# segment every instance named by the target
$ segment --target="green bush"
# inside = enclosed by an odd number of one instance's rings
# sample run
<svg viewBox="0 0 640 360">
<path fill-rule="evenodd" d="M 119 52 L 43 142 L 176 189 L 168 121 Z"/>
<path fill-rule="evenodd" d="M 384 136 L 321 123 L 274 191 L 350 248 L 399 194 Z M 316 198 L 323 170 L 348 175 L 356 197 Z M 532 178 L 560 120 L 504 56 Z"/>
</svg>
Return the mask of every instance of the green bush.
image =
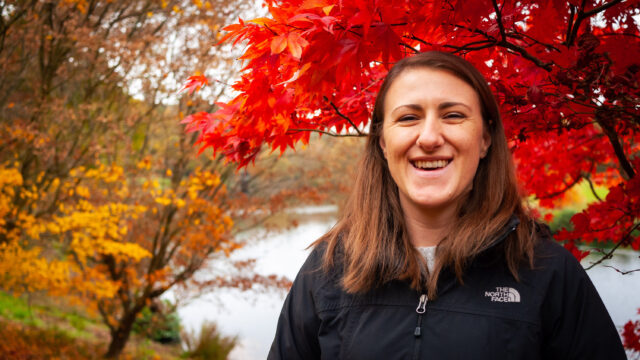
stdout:
<svg viewBox="0 0 640 360">
<path fill-rule="evenodd" d="M 573 229 L 573 225 L 570 220 L 572 216 L 577 212 L 571 209 L 561 209 L 554 211 L 554 216 L 553 220 L 549 225 L 552 233 L 556 233 L 563 228 L 567 228 L 569 230 Z"/>
<path fill-rule="evenodd" d="M 237 337 L 230 337 L 222 336 L 218 331 L 215 323 L 209 322 L 204 322 L 198 335 L 193 332 L 183 332 L 182 337 L 183 343 L 187 350 L 183 353 L 183 357 L 194 359 L 224 360 L 237 344 Z"/>
<path fill-rule="evenodd" d="M 152 340 L 164 344 L 180 343 L 180 319 L 177 313 L 175 305 L 166 300 L 161 303 L 145 307 L 134 324 L 133 331 L 143 335 Z"/>
</svg>

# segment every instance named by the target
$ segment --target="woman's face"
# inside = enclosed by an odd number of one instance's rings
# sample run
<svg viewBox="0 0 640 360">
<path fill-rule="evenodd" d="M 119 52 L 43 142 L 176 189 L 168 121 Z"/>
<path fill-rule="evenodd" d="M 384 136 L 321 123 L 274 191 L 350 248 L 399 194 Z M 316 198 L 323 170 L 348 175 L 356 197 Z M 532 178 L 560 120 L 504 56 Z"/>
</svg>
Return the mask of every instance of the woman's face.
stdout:
<svg viewBox="0 0 640 360">
<path fill-rule="evenodd" d="M 384 119 L 380 145 L 387 160 L 390 173 L 399 189 L 401 205 L 406 215 L 432 214 L 453 215 L 457 205 L 471 189 L 474 176 L 480 160 L 485 155 L 490 144 L 489 134 L 483 128 L 482 114 L 478 95 L 472 87 L 457 77 L 445 71 L 428 68 L 407 69 L 397 77 L 388 90 L 384 103 Z"/>
</svg>

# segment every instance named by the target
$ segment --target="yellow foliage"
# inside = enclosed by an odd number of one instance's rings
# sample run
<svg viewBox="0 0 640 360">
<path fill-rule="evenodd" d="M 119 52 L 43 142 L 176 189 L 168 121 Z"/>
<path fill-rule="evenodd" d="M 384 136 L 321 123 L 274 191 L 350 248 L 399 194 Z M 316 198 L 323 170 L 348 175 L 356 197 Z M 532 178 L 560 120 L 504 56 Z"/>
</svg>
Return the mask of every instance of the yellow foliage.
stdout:
<svg viewBox="0 0 640 360">
<path fill-rule="evenodd" d="M 68 263 L 64 261 L 48 261 L 40 256 L 41 249 L 37 247 L 26 249 L 21 246 L 18 241 L 13 240 L 6 243 L 0 244 L 0 281 L 3 289 L 12 291 L 14 294 L 18 295 L 24 292 L 30 292 L 46 290 L 54 294 L 63 294 L 67 288 L 70 268 Z"/>
<path fill-rule="evenodd" d="M 169 199 L 165 197 L 158 197 L 154 199 L 156 200 L 155 201 L 160 204 L 165 206 L 171 204 L 171 199 Z"/>
<path fill-rule="evenodd" d="M 76 193 L 80 196 L 84 198 L 88 198 L 90 197 L 90 193 L 88 188 L 84 186 L 78 186 L 76 189 Z"/>
<path fill-rule="evenodd" d="M 110 303 L 123 296 L 134 293 L 142 286 L 169 286 L 175 279 L 175 270 L 188 264 L 194 256 L 201 257 L 216 251 L 228 255 L 240 246 L 229 236 L 234 222 L 217 203 L 226 191 L 219 176 L 214 172 L 196 169 L 183 179 L 174 188 L 160 183 L 163 179 L 151 170 L 151 158 L 145 158 L 132 170 L 141 172 L 127 174 L 121 166 L 98 163 L 90 167 L 78 167 L 71 170 L 65 179 L 51 178 L 46 189 L 25 184 L 18 170 L 20 164 L 0 166 L 0 233 L 7 241 L 0 244 L 0 288 L 18 293 L 28 291 L 45 291 L 67 297 L 92 309 L 99 303 Z M 158 234 L 171 234 L 161 240 L 169 241 L 176 250 L 172 261 L 149 273 L 145 267 L 154 255 L 153 238 Z M 33 208 L 14 206 L 16 196 L 35 206 L 40 202 L 52 199 L 56 192 L 63 194 L 62 200 L 55 204 L 52 216 L 35 218 Z M 50 243 L 58 244 L 57 251 L 41 245 Z M 117 278 L 113 277 L 113 266 L 120 270 Z M 172 170 L 164 170 L 164 176 L 173 176 Z M 172 220 L 167 222 L 166 215 L 172 213 Z M 42 180 L 46 175 L 38 173 L 38 179 Z M 5 226 L 10 221 L 14 227 Z"/>
<path fill-rule="evenodd" d="M 142 169 L 149 170 L 151 167 L 151 161 L 150 157 L 147 156 L 137 163 L 137 167 L 138 169 Z"/>
</svg>

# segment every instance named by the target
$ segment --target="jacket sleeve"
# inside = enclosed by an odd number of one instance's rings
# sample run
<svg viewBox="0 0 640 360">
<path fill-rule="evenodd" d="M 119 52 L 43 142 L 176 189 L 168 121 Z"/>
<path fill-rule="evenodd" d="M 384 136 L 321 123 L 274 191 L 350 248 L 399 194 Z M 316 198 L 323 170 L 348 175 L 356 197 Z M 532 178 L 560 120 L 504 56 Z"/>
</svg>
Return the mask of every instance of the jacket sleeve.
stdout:
<svg viewBox="0 0 640 360">
<path fill-rule="evenodd" d="M 559 245 L 553 244 L 556 248 L 554 252 L 558 264 L 555 271 L 543 305 L 543 329 L 544 345 L 542 351 L 543 359 L 609 359 L 614 360 L 627 358 L 618 333 L 598 293 L 582 266 L 572 255 Z"/>
<path fill-rule="evenodd" d="M 298 273 L 286 298 L 279 317 L 275 337 L 268 355 L 268 360 L 285 359 L 320 359 L 320 349 L 318 339 L 318 333 L 320 325 L 320 320 L 317 314 L 314 296 L 314 290 L 318 285 L 318 279 L 323 275 L 320 267 L 322 252 L 316 247 L 309 256 Z"/>
</svg>

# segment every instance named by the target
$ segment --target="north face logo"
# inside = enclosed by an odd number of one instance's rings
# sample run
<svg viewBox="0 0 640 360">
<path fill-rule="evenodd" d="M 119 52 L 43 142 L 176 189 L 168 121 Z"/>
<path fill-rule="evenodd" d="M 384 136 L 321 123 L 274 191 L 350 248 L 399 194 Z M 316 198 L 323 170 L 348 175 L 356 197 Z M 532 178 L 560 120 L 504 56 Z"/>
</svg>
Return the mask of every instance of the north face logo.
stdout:
<svg viewBox="0 0 640 360">
<path fill-rule="evenodd" d="M 485 297 L 489 297 L 492 302 L 520 302 L 520 296 L 519 292 L 515 289 L 510 287 L 496 287 L 496 291 L 485 291 Z"/>
</svg>

